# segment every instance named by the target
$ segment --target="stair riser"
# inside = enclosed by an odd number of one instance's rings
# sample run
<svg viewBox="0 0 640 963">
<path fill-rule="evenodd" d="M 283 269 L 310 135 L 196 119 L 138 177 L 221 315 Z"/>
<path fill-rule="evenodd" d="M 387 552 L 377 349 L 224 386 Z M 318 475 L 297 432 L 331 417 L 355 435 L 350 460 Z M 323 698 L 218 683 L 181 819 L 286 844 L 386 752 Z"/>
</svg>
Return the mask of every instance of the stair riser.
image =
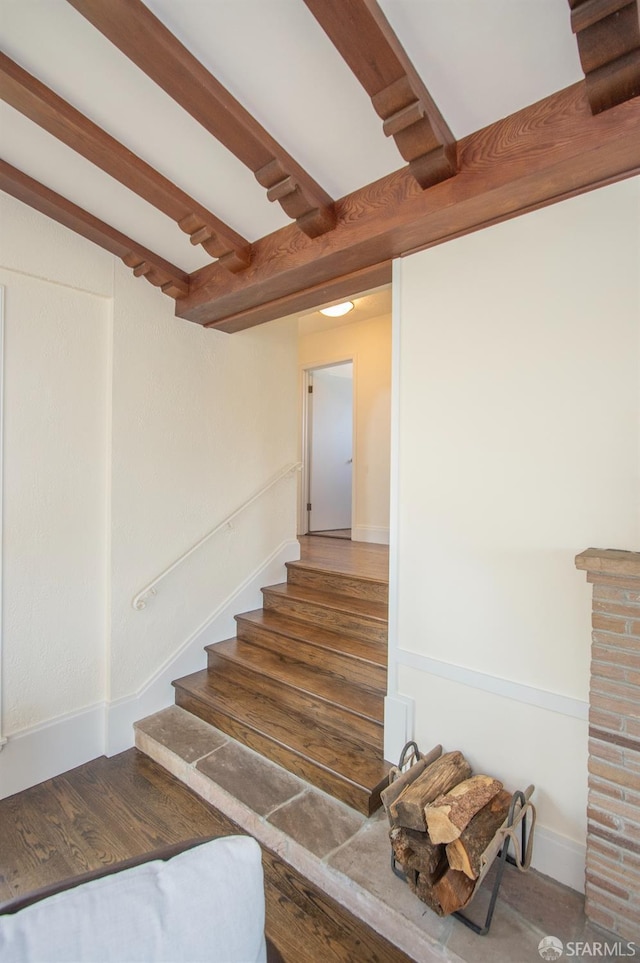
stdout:
<svg viewBox="0 0 640 963">
<path fill-rule="evenodd" d="M 278 682 L 268 678 L 244 666 L 237 665 L 232 661 L 218 655 L 214 652 L 208 652 L 208 666 L 222 679 L 226 679 L 259 692 L 263 692 L 265 696 L 277 699 L 280 705 L 288 707 L 294 712 L 312 716 L 323 727 L 334 731 L 338 737 L 347 732 L 350 737 L 381 751 L 383 749 L 382 704 L 379 721 L 370 720 L 338 705 L 333 705 L 285 683 L 282 679 Z"/>
<path fill-rule="evenodd" d="M 319 590 L 347 597 L 380 602 L 388 605 L 388 584 L 372 580 L 306 568 L 295 563 L 287 563 L 287 580 L 289 584 L 305 586 Z"/>
<path fill-rule="evenodd" d="M 365 815 L 370 815 L 380 806 L 380 792 L 384 784 L 377 787 L 372 793 L 346 782 L 337 775 L 322 768 L 249 725 L 230 716 L 220 710 L 193 697 L 176 686 L 176 704 L 207 722 L 314 785 L 344 802 Z"/>
<path fill-rule="evenodd" d="M 336 632 L 342 632 L 350 636 L 380 643 L 386 646 L 388 629 L 387 624 L 363 616 L 316 604 L 310 601 L 290 598 L 263 590 L 264 602 L 264 608 L 309 623 L 322 626 Z"/>
<path fill-rule="evenodd" d="M 316 666 L 320 669 L 330 672 L 340 678 L 381 694 L 386 694 L 387 678 L 386 668 L 359 660 L 351 656 L 331 651 L 302 640 L 281 635 L 238 617 L 237 622 L 237 635 L 240 639 L 258 645 L 285 656 L 295 656 L 310 666 Z"/>
</svg>

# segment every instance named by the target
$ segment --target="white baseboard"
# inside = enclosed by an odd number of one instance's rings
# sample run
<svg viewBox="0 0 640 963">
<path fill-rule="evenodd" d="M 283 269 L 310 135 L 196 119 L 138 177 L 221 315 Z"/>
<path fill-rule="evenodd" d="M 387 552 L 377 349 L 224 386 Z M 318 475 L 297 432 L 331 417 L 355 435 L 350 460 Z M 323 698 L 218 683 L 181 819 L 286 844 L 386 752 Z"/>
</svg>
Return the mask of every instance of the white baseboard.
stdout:
<svg viewBox="0 0 640 963">
<path fill-rule="evenodd" d="M 7 797 L 104 754 L 105 716 L 105 703 L 100 703 L 91 707 L 12 734 L 8 737 L 0 755 L 0 798 Z"/>
<path fill-rule="evenodd" d="M 538 824 L 535 829 L 532 864 L 534 869 L 582 893 L 584 892 L 585 884 L 586 843 L 579 843 Z"/>
<path fill-rule="evenodd" d="M 133 725 L 137 721 L 166 707 L 174 702 L 173 680 L 206 667 L 204 646 L 218 642 L 233 636 L 236 628 L 235 614 L 262 607 L 261 587 L 283 580 L 285 562 L 300 558 L 300 543 L 296 540 L 290 540 L 281 544 L 271 556 L 257 568 L 233 594 L 223 601 L 207 619 L 182 645 L 142 688 L 135 693 L 110 703 L 107 713 L 105 753 L 110 756 L 132 747 L 134 743 Z"/>
<path fill-rule="evenodd" d="M 414 737 L 414 700 L 410 698 L 395 694 L 397 695 L 386 695 L 384 703 L 384 758 L 389 762 L 397 764 L 405 744 Z"/>
<path fill-rule="evenodd" d="M 374 526 L 356 526 L 352 528 L 352 540 L 355 541 L 382 544 L 388 545 L 390 539 L 389 528 Z"/>
<path fill-rule="evenodd" d="M 300 558 L 300 545 L 296 539 L 285 542 L 244 581 L 180 647 L 143 687 L 131 695 L 108 704 L 100 703 L 87 709 L 69 714 L 8 736 L 0 754 L 0 798 L 14 794 L 102 755 L 111 756 L 134 746 L 133 723 L 169 705 L 174 701 L 173 679 L 204 668 L 206 664 L 204 646 L 235 635 L 235 614 L 262 606 L 261 586 L 283 580 L 284 562 Z"/>
</svg>

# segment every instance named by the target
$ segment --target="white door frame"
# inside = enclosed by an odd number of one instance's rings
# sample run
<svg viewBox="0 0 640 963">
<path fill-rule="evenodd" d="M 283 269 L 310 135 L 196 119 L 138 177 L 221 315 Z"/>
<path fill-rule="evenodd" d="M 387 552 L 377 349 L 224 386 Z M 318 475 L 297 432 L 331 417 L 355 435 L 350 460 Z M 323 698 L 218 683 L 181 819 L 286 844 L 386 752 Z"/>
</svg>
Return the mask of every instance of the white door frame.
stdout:
<svg viewBox="0 0 640 963">
<path fill-rule="evenodd" d="M 354 352 L 352 355 L 342 356 L 305 363 L 300 369 L 301 401 L 301 439 L 300 460 L 303 466 L 300 477 L 298 512 L 298 532 L 302 535 L 308 534 L 309 515 L 307 508 L 309 497 L 310 475 L 309 466 L 311 441 L 309 427 L 310 406 L 309 401 L 309 389 L 312 371 L 347 363 L 353 363 L 353 394 L 352 417 L 353 445 L 351 521 L 352 529 L 355 523 L 356 499 L 356 460 L 357 390 L 357 357 Z"/>
</svg>

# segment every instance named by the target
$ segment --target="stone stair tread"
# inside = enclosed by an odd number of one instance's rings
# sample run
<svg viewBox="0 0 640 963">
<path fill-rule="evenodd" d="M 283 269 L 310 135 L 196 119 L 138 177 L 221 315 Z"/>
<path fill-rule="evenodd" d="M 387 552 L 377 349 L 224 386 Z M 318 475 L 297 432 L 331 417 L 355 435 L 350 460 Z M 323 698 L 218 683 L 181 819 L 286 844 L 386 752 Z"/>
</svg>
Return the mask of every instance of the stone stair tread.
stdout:
<svg viewBox="0 0 640 963">
<path fill-rule="evenodd" d="M 322 626 L 315 626 L 272 610 L 257 609 L 235 616 L 238 622 L 246 621 L 288 638 L 310 644 L 378 666 L 386 668 L 387 662 L 387 650 L 378 643 L 345 635 Z"/>
<path fill-rule="evenodd" d="M 388 608 L 386 604 L 374 601 L 355 598 L 324 592 L 305 586 L 286 583 L 281 583 L 274 585 L 266 586 L 262 589 L 263 593 L 283 597 L 289 600 L 295 600 L 325 607 L 335 611 L 361 616 L 374 621 L 386 624 L 388 620 Z"/>
<path fill-rule="evenodd" d="M 382 759 L 382 752 L 364 744 L 358 743 L 322 725 L 310 715 L 282 707 L 272 698 L 234 681 L 216 679 L 216 674 L 207 670 L 202 670 L 174 682 L 176 689 L 186 692 L 205 704 L 213 705 L 221 715 L 227 715 L 278 744 L 285 751 L 300 755 L 313 764 L 332 773 L 341 779 L 368 792 L 375 790 L 387 778 L 389 767 Z"/>
<path fill-rule="evenodd" d="M 268 677 L 276 683 L 282 684 L 345 709 L 373 722 L 383 723 L 383 697 L 372 693 L 354 684 L 313 667 L 309 667 L 302 661 L 292 656 L 284 656 L 257 645 L 234 638 L 207 646 L 206 650 L 218 658 L 230 660 L 239 666 Z"/>
</svg>

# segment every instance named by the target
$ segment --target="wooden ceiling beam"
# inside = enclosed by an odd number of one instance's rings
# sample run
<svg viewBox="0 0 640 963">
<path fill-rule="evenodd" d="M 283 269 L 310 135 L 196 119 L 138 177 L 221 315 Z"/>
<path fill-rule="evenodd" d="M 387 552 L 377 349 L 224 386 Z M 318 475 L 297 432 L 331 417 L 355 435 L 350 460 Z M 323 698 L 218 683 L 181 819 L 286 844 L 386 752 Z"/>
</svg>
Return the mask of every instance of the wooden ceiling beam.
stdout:
<svg viewBox="0 0 640 963">
<path fill-rule="evenodd" d="M 179 227 L 190 236 L 192 244 L 199 244 L 226 269 L 233 273 L 244 269 L 250 261 L 251 244 L 175 185 L 0 51 L 0 96 L 9 104 L 44 129 L 178 223 Z"/>
<path fill-rule="evenodd" d="M 427 188 L 454 175 L 457 170 L 456 141 L 445 120 L 380 8 L 375 0 L 303 0 L 367 92 L 376 111 L 383 121 L 383 131 L 388 136 L 393 136 L 401 155 L 409 164 L 410 171 L 422 188 Z"/>
<path fill-rule="evenodd" d="M 175 299 L 185 297 L 189 289 L 189 275 L 159 256 L 13 166 L 0 159 L 0 189 L 120 258 L 138 276 L 143 276 L 153 285 L 161 288 L 164 293 Z"/>
<path fill-rule="evenodd" d="M 335 223 L 333 200 L 316 182 L 160 21 L 140 0 L 67 0 L 70 4 L 244 164 L 251 169 L 259 183 L 266 189 L 268 200 L 279 202 L 287 215 L 296 221 L 299 228 L 310 237 L 318 236 L 332 229 Z"/>
<path fill-rule="evenodd" d="M 335 282 L 355 272 L 371 271 L 393 258 L 468 233 L 640 172 L 640 99 L 630 100 L 593 117 L 582 81 L 459 141 L 460 174 L 422 192 L 406 167 L 336 202 L 338 221 L 334 232 L 316 240 L 304 239 L 290 226 L 255 242 L 253 262 L 242 277 L 226 275 L 214 264 L 192 274 L 190 295 L 176 304 L 179 317 L 230 332 L 291 313 L 289 306 L 313 307 L 313 300 L 303 301 L 307 289 Z"/>
<path fill-rule="evenodd" d="M 569 0 L 572 30 L 576 34 L 581 64 L 584 71 L 588 99 L 593 113 L 598 113 L 640 95 L 640 11 L 637 0 Z"/>
</svg>

